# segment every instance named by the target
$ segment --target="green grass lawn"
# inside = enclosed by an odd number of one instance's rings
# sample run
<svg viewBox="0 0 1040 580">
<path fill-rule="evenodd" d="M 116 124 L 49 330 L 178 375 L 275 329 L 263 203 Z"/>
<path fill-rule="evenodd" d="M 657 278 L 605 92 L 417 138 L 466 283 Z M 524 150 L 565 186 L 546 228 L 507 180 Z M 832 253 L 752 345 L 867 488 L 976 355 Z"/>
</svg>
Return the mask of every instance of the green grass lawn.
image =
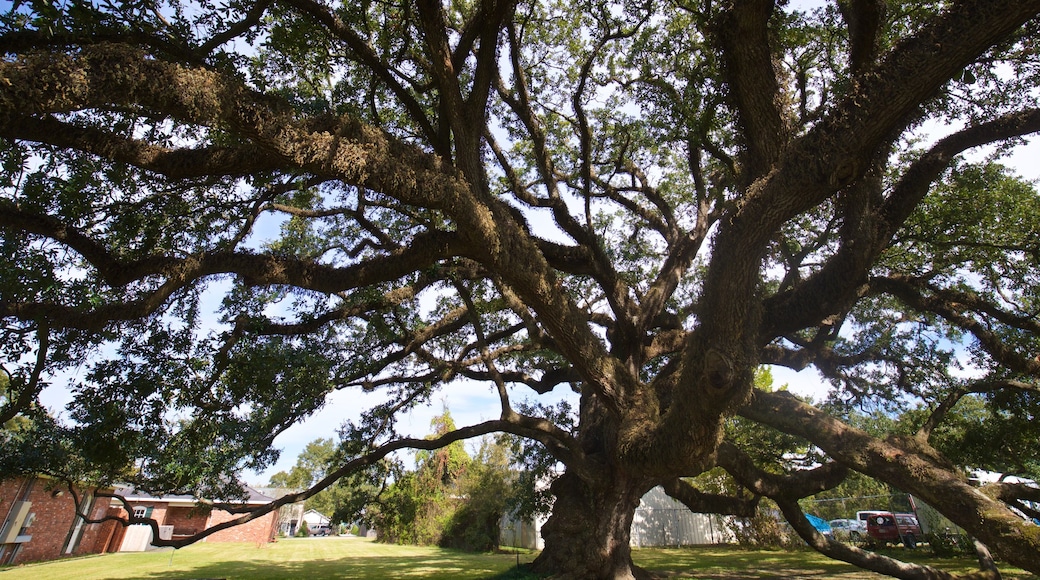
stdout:
<svg viewBox="0 0 1040 580">
<path fill-rule="evenodd" d="M 463 579 L 521 577 L 514 574 L 518 556 L 512 553 L 472 554 L 434 548 L 386 545 L 358 538 L 314 538 L 310 539 L 286 539 L 259 548 L 253 544 L 201 543 L 176 551 L 110 554 L 0 569 L 0 580 L 77 580 L 175 578 L 209 579 L 364 578 L 372 579 L 401 578 Z M 843 578 L 849 580 L 884 577 L 863 572 L 851 566 L 830 560 L 813 552 L 745 551 L 730 547 L 671 548 L 634 550 L 635 562 L 665 577 L 715 579 Z M 914 561 L 933 563 L 951 571 L 970 571 L 974 563 L 969 559 L 926 561 L 926 551 L 917 550 Z M 1040 580 L 1019 570 L 1007 569 L 1004 578 Z M 520 553 L 519 559 L 522 564 L 533 560 L 535 553 Z"/>
<path fill-rule="evenodd" d="M 809 549 L 794 551 L 743 550 L 733 546 L 702 546 L 704 547 L 643 549 L 633 551 L 634 560 L 643 567 L 670 578 L 693 578 L 717 580 L 758 579 L 763 580 L 840 578 L 847 580 L 885 579 L 890 577 L 869 572 L 845 563 L 831 559 Z M 879 551 L 904 561 L 931 566 L 954 573 L 972 572 L 978 569 L 977 560 L 970 558 L 956 558 L 938 559 L 933 557 L 927 548 L 908 552 L 900 547 Z M 1037 576 L 1029 574 L 1018 568 L 1000 566 L 1004 580 L 1040 580 Z"/>
<path fill-rule="evenodd" d="M 165 550 L 140 553 L 115 553 L 11 568 L 0 572 L 0 580 L 87 580 L 145 578 L 239 578 L 243 579 L 330 578 L 439 578 L 444 579 L 489 578 L 516 567 L 516 554 L 473 554 L 427 547 L 386 545 L 359 538 L 310 538 L 306 539 L 282 539 L 275 543 L 259 547 L 254 544 L 237 543 L 199 543 L 177 551 Z M 521 555 L 521 563 L 532 561 L 533 555 Z"/>
</svg>

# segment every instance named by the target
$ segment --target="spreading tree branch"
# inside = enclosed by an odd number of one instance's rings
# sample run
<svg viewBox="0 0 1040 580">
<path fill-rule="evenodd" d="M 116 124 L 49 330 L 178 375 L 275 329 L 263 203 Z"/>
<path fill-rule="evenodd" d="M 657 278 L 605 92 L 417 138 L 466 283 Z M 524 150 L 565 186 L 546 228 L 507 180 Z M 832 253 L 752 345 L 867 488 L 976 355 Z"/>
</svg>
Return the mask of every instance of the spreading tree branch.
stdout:
<svg viewBox="0 0 1040 580">
<path fill-rule="evenodd" d="M 691 511 L 695 513 L 703 513 L 751 517 L 755 514 L 761 496 L 757 495 L 751 498 L 746 498 L 704 493 L 685 480 L 676 478 L 665 482 L 662 486 L 667 495 L 679 501 Z"/>
<path fill-rule="evenodd" d="M 926 194 L 931 186 L 949 166 L 956 156 L 972 148 L 1040 131 L 1040 108 L 1006 114 L 999 118 L 963 129 L 939 141 L 909 167 L 879 208 L 877 221 L 862 230 L 864 235 L 845 241 L 839 250 L 811 277 L 795 285 L 789 290 L 766 299 L 762 334 L 766 337 L 780 336 L 799 329 L 816 325 L 825 318 L 846 312 L 865 290 L 867 268 L 863 265 L 873 263 Z"/>
<path fill-rule="evenodd" d="M 924 500 L 985 544 L 1001 543 L 1003 549 L 1001 555 L 1008 561 L 1029 571 L 1038 568 L 1034 556 L 1040 548 L 1040 538 L 1032 537 L 1025 529 L 1029 524 L 1008 509 L 1003 503 L 977 492 L 960 472 L 950 465 L 936 452 L 915 439 L 894 437 L 881 441 L 860 430 L 853 428 L 786 393 L 768 393 L 756 390 L 750 403 L 739 411 L 741 415 L 773 427 L 785 433 L 805 438 L 836 460 L 855 470 L 881 478 L 895 486 Z"/>
<path fill-rule="evenodd" d="M 826 537 L 814 528 L 794 499 L 782 497 L 777 503 L 785 517 L 795 531 L 814 549 L 831 558 L 847 562 L 858 567 L 905 580 L 998 580 L 1002 577 L 994 569 L 965 574 L 953 574 L 937 568 L 903 562 L 890 557 L 849 545 Z"/>
</svg>

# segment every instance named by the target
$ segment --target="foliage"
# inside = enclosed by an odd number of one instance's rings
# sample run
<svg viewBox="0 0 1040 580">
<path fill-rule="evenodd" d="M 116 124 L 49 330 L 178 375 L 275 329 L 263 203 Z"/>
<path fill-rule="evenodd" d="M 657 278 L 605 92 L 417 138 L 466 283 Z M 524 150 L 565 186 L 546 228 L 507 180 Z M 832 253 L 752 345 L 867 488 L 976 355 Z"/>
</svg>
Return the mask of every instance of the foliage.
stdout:
<svg viewBox="0 0 1040 580">
<path fill-rule="evenodd" d="M 512 504 L 518 485 L 515 473 L 510 470 L 511 459 L 508 448 L 501 439 L 484 438 L 480 442 L 480 447 L 468 466 L 460 484 L 464 500 L 447 525 L 439 544 L 444 547 L 483 552 L 498 550 L 500 538 L 500 522 Z"/>
<path fill-rule="evenodd" d="M 338 458 L 337 447 L 332 438 L 319 438 L 307 444 L 298 456 L 296 463 L 289 472 L 281 471 L 271 475 L 269 486 L 303 491 L 325 478 L 329 471 L 335 467 Z M 361 487 L 351 485 L 352 481 L 341 480 L 304 501 L 304 508 L 308 510 L 312 509 L 331 518 L 333 522 L 352 521 L 354 519 L 337 519 L 350 511 L 346 508 L 352 504 L 353 496 L 364 491 L 363 482 Z M 372 472 L 366 472 L 367 476 L 372 476 Z"/>
<path fill-rule="evenodd" d="M 742 449 L 757 464 L 768 470 L 781 472 L 811 465 L 819 460 L 819 453 L 804 439 L 769 428 L 760 423 L 737 416 L 729 419 L 725 426 L 727 439 Z M 768 367 L 761 367 L 755 370 L 754 383 L 756 388 L 766 392 L 771 392 L 775 390 L 772 373 Z M 777 390 L 786 391 L 787 384 Z"/>
<path fill-rule="evenodd" d="M 754 516 L 747 518 L 734 518 L 725 520 L 726 526 L 736 540 L 738 545 L 745 549 L 790 549 L 803 545 L 801 541 L 783 521 L 777 509 L 767 500 L 766 505 L 762 506 Z"/>
<path fill-rule="evenodd" d="M 375 528 L 381 541 L 400 544 L 433 545 L 470 551 L 494 551 L 499 545 L 499 523 L 516 494 L 515 476 L 510 469 L 510 450 L 503 440 L 484 438 L 474 456 L 470 457 L 462 445 L 450 445 L 428 453 L 416 453 L 416 470 L 406 471 L 398 467 L 390 484 L 382 491 L 369 496 L 359 514 Z M 432 420 L 433 436 L 441 435 L 454 429 L 450 413 L 447 409 Z"/>
<path fill-rule="evenodd" d="M 407 541 L 434 541 L 460 510 L 471 467 L 462 440 L 507 432 L 532 478 L 515 504 L 524 515 L 548 509 L 546 483 L 558 492 L 537 569 L 562 576 L 637 576 L 625 526 L 641 493 L 661 482 L 705 511 L 744 511 L 748 496 L 767 496 L 790 515 L 793 502 L 839 485 L 851 470 L 922 497 L 1009 562 L 1039 570 L 1040 540 L 1008 508 L 1033 492 L 1001 483 L 982 495 L 966 481 L 965 467 L 1036 475 L 1040 365 L 1040 193 L 1001 163 L 1013 145 L 1040 130 L 1040 0 L 830 1 L 810 10 L 789 2 L 640 2 L 628 0 L 326 3 L 165 0 L 161 2 L 11 2 L 0 18 L 0 376 L 6 376 L 0 418 L 28 420 L 0 437 L 0 467 L 95 483 L 119 480 L 153 492 L 239 498 L 238 475 L 275 462 L 277 435 L 310 416 L 336 391 L 353 393 L 328 470 L 349 486 L 321 497 L 338 513 L 358 514 L 368 497 L 380 497 L 387 532 Z M 488 420 L 469 426 L 442 421 L 431 440 L 402 435 L 397 418 L 463 383 L 487 386 Z M 761 385 L 760 368 L 771 365 L 818 371 L 832 387 L 820 403 Z M 736 498 L 693 493 L 702 473 L 709 486 L 724 480 Z M 318 492 L 332 482 L 291 471 L 285 477 Z M 414 472 L 403 470 L 395 453 L 418 449 Z M 498 477 L 473 475 L 476 488 L 496 489 Z M 878 570 L 899 567 L 854 555 L 859 564 Z"/>
<path fill-rule="evenodd" d="M 806 511 L 827 520 L 836 519 L 855 519 L 856 511 L 881 510 L 900 512 L 909 512 L 905 494 L 901 494 L 883 482 L 862 474 L 854 472 L 836 487 L 816 494 L 812 498 L 801 501 Z"/>
<path fill-rule="evenodd" d="M 508 508 L 511 514 L 523 522 L 548 514 L 551 510 L 553 499 L 551 485 L 560 474 L 559 462 L 545 446 L 536 441 L 520 437 L 506 435 L 502 441 L 509 446 L 509 455 L 513 461 L 510 467 L 516 479 Z M 526 414 L 544 417 L 570 432 L 575 428 L 575 418 L 572 408 L 565 400 L 553 407 L 545 406 L 519 405 L 520 411 Z"/>
<path fill-rule="evenodd" d="M 7 433 L 21 431 L 29 428 L 30 420 L 24 415 L 19 414 L 0 424 L 0 432 L 6 437 Z M 0 373 L 0 408 L 6 408 L 10 402 L 9 388 L 10 379 L 5 373 Z"/>
<path fill-rule="evenodd" d="M 936 557 L 943 558 L 950 558 L 960 556 L 970 556 L 975 554 L 976 550 L 973 540 L 966 534 L 956 531 L 952 531 L 947 529 L 934 532 L 927 535 L 926 539 L 932 552 Z"/>
<path fill-rule="evenodd" d="M 296 463 L 291 469 L 289 473 L 282 471 L 271 476 L 270 486 L 303 489 L 307 488 L 317 481 L 324 478 L 328 469 L 332 466 L 335 449 L 335 444 L 331 438 L 320 438 L 308 443 L 297 457 Z"/>
<path fill-rule="evenodd" d="M 471 462 L 461 441 L 432 451 L 416 453 L 416 469 L 412 471 L 397 470 L 393 482 L 379 498 L 366 516 L 376 530 L 380 541 L 402 544 L 427 545 L 437 545 L 441 543 L 447 528 L 464 501 L 462 480 Z M 442 435 L 455 429 L 449 410 L 445 410 L 431 421 L 432 436 Z"/>
<path fill-rule="evenodd" d="M 964 396 L 949 414 L 947 421 L 937 429 L 934 436 L 936 448 L 957 464 L 979 469 L 1015 475 L 1040 482 L 1040 455 L 1031 443 L 1039 436 L 1035 431 L 1040 411 L 1040 398 L 1030 393 L 999 393 L 990 395 Z"/>
</svg>

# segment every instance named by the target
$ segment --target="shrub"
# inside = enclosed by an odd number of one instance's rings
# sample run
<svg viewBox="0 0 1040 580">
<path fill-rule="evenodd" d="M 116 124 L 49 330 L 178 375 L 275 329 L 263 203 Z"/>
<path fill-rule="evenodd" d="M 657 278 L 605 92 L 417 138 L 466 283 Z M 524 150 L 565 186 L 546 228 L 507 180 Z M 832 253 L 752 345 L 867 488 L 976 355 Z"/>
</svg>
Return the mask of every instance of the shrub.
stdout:
<svg viewBox="0 0 1040 580">
<path fill-rule="evenodd" d="M 750 518 L 735 518 L 728 520 L 727 525 L 741 547 L 750 548 L 789 548 L 799 545 L 792 530 L 768 510 L 760 510 L 756 515 Z"/>
<path fill-rule="evenodd" d="M 973 540 L 966 534 L 947 529 L 939 532 L 928 534 L 927 539 L 934 555 L 938 557 L 946 558 L 964 555 L 974 555 L 976 551 Z"/>
</svg>

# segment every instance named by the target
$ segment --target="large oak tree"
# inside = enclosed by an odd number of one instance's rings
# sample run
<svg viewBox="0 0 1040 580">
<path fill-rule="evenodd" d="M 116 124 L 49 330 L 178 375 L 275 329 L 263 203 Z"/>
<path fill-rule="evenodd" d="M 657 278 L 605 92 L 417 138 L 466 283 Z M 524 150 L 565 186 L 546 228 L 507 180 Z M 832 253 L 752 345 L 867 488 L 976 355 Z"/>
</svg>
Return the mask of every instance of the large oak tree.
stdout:
<svg viewBox="0 0 1040 580">
<path fill-rule="evenodd" d="M 942 578 L 942 573 L 827 541 L 809 526 L 796 500 L 838 484 L 852 469 L 912 493 L 943 512 L 1003 560 L 1040 573 L 1040 531 L 1009 508 L 1027 509 L 1040 492 L 1021 485 L 970 486 L 962 468 L 981 456 L 1010 472 L 1036 473 L 1036 448 L 1001 448 L 1009 424 L 1035 430 L 1040 372 L 1040 199 L 1034 189 L 994 162 L 1009 143 L 1040 130 L 1037 35 L 1040 0 L 840 0 L 807 13 L 771 0 L 586 0 L 184 1 L 14 2 L 0 30 L 0 135 L 2 142 L 0 309 L 5 390 L 0 423 L 22 414 L 32 426 L 3 434 L 5 466 L 86 481 L 125 480 L 156 490 L 226 496 L 235 472 L 270 464 L 274 436 L 317 409 L 334 389 L 384 394 L 344 431 L 342 464 L 298 499 L 401 448 L 431 448 L 490 432 L 509 432 L 541 443 L 567 470 L 552 486 L 555 502 L 536 569 L 571 577 L 638 577 L 627 547 L 633 511 L 644 492 L 658 483 L 697 511 L 747 515 L 759 496 L 771 497 L 810 545 L 836 558 L 904 578 Z M 423 441 L 397 435 L 394 416 L 464 382 L 485 382 L 500 398 L 499 418 Z M 811 469 L 787 470 L 725 432 L 734 415 L 810 445 L 825 459 Z M 836 387 L 826 407 L 753 387 L 759 366 L 814 367 Z M 858 405 L 919 418 L 909 429 L 879 437 L 852 426 L 841 411 Z M 557 421 L 559 410 L 510 402 L 569 387 L 581 395 L 575 427 Z M 739 498 L 704 494 L 684 479 L 721 466 L 748 492 Z M 53 418 L 40 407 L 40 391 L 59 380 L 73 393 L 69 408 Z M 994 157 L 970 164 L 961 154 L 991 144 Z M 966 400 L 980 429 L 956 428 Z M 954 443 L 955 433 L 973 433 L 971 445 Z"/>
</svg>

